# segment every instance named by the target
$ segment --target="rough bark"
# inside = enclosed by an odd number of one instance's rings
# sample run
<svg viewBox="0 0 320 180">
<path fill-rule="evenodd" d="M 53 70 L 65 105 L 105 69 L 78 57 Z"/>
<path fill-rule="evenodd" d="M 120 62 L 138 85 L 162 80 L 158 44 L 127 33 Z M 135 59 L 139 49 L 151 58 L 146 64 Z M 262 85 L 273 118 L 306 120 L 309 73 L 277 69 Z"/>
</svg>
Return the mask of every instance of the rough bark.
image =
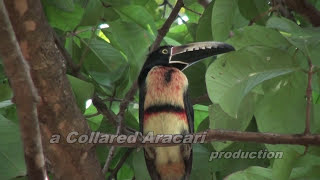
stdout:
<svg viewBox="0 0 320 180">
<path fill-rule="evenodd" d="M 32 180 L 43 180 L 47 177 L 43 152 L 39 125 L 38 121 L 37 106 L 39 99 L 36 89 L 32 81 L 28 65 L 24 58 L 12 28 L 6 8 L 5 8 L 3 0 L 0 0 L 0 38 L 3 44 L 0 48 L 0 52 L 3 59 L 3 63 L 7 77 L 9 78 L 14 95 L 13 101 L 16 105 L 23 144 L 25 161 L 27 166 L 28 179 Z M 22 85 L 24 88 L 20 89 Z"/>
<path fill-rule="evenodd" d="M 80 134 L 90 134 L 90 130 L 85 119 L 76 104 L 70 85 L 66 76 L 66 68 L 63 56 L 55 44 L 52 31 L 46 20 L 39 0 L 5 0 L 5 5 L 8 11 L 11 22 L 24 57 L 29 64 L 32 79 L 38 91 L 40 98 L 38 106 L 38 113 L 45 157 L 50 165 L 53 172 L 57 179 L 66 179 L 70 180 L 75 179 L 103 179 L 101 168 L 95 155 L 94 149 L 87 150 L 86 144 L 68 144 L 65 140 L 68 134 L 73 131 L 77 131 Z M 50 138 L 55 134 L 61 135 L 60 142 L 56 144 L 50 144 Z"/>
</svg>

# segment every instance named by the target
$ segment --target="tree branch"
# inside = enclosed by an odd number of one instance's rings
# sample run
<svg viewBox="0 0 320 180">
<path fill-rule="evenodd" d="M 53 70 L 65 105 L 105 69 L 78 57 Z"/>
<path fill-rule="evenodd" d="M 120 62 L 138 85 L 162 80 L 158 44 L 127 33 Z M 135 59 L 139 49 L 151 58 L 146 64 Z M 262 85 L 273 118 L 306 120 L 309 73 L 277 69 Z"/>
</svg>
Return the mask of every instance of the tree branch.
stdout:
<svg viewBox="0 0 320 180">
<path fill-rule="evenodd" d="M 320 11 L 318 10 L 309 3 L 308 1 L 304 0 L 284 0 L 287 6 L 291 9 L 295 11 L 303 16 L 307 18 L 314 27 L 319 27 L 320 25 Z"/>
<path fill-rule="evenodd" d="M 46 20 L 40 0 L 26 0 L 20 1 L 4 0 L 12 26 L 24 58 L 29 63 L 32 79 L 40 97 L 40 101 L 37 106 L 38 115 L 44 154 L 46 158 L 52 165 L 52 170 L 56 179 L 82 180 L 88 177 L 99 180 L 104 179 L 102 174 L 100 165 L 96 157 L 94 149 L 85 150 L 87 146 L 78 143 L 72 144 L 68 143 L 64 140 L 59 141 L 59 143 L 51 143 L 52 134 L 59 134 L 62 140 L 72 131 L 76 131 L 80 134 L 90 134 L 91 131 L 84 117 L 78 107 L 74 98 L 70 84 L 66 76 L 66 69 L 64 56 L 62 55 L 61 50 L 57 47 L 53 32 Z M 0 46 L 7 46 L 2 40 Z M 20 92 L 26 88 L 20 85 Z"/>
<path fill-rule="evenodd" d="M 267 133 L 251 132 L 247 132 L 224 130 L 217 130 L 219 129 L 213 130 L 210 129 L 203 132 L 199 132 L 191 135 L 196 136 L 205 135 L 204 143 L 215 141 L 225 141 L 246 142 L 250 142 L 270 144 L 284 144 L 309 145 L 315 145 L 320 146 L 320 134 L 313 135 L 297 134 L 285 134 Z M 162 142 L 163 138 L 158 138 L 158 143 L 151 143 L 150 141 L 142 142 L 141 138 L 139 138 L 143 136 L 137 136 L 135 143 L 131 143 L 125 142 L 124 143 L 115 141 L 109 142 L 111 141 L 105 142 L 95 142 L 93 143 L 104 144 L 121 147 L 147 147 L 145 146 L 161 147 L 170 146 L 179 144 L 180 143 L 166 142 Z M 116 135 L 108 134 L 99 134 L 100 138 L 110 138 Z M 171 137 L 179 139 L 180 135 L 174 135 Z M 150 137 L 150 140 L 156 140 L 156 137 Z"/>
<path fill-rule="evenodd" d="M 205 8 L 207 8 L 209 6 L 210 2 L 207 0 L 198 0 L 198 3 L 204 7 Z"/>
<path fill-rule="evenodd" d="M 202 14 L 196 11 L 189 8 L 185 6 L 183 6 L 185 9 L 189 11 L 194 13 L 195 14 L 200 15 L 198 16 L 202 16 Z"/>
<path fill-rule="evenodd" d="M 93 99 L 92 97 L 92 102 L 95 107 L 97 108 L 98 112 L 99 112 L 104 116 L 115 126 L 117 126 L 117 124 L 118 124 L 116 115 L 111 111 L 101 99 L 96 95 L 94 95 Z"/>
<path fill-rule="evenodd" d="M 90 115 L 85 115 L 85 118 L 91 118 L 97 116 L 101 114 L 100 112 L 96 112 L 98 113 L 88 114 Z"/>
<path fill-rule="evenodd" d="M 38 119 L 37 106 L 39 101 L 39 97 L 31 78 L 29 65 L 28 65 L 23 56 L 21 50 L 17 41 L 6 9 L 3 0 L 0 0 L 0 36 L 1 41 L 0 52 L 3 58 L 3 63 L 6 74 L 10 81 L 14 96 L 14 102 L 17 106 L 17 110 L 19 119 L 21 133 L 24 149 L 24 154 L 27 170 L 28 178 L 32 180 L 43 180 L 47 178 L 44 158 L 41 140 L 41 137 Z M 20 88 L 23 87 L 23 90 Z"/>
<path fill-rule="evenodd" d="M 124 154 L 115 168 L 112 172 L 108 179 L 108 180 L 112 180 L 113 177 L 117 177 L 116 176 L 118 172 L 121 168 L 125 162 L 126 160 L 130 155 L 133 151 L 133 149 L 131 148 L 127 150 L 125 154 Z"/>
<path fill-rule="evenodd" d="M 106 162 L 102 170 L 102 173 L 105 174 L 108 172 L 112 159 L 114 155 L 114 153 L 116 146 L 111 146 L 110 150 L 109 151 L 108 156 L 106 160 Z M 117 130 L 116 135 L 119 135 L 121 131 L 122 127 L 122 125 L 120 121 L 117 127 Z"/>
<path fill-rule="evenodd" d="M 158 48 L 160 44 L 164 37 L 167 33 L 168 32 L 171 25 L 174 21 L 178 15 L 179 12 L 182 7 L 184 6 L 183 1 L 184 0 L 177 0 L 177 2 L 173 9 L 171 13 L 163 25 L 158 31 L 158 35 L 157 35 L 156 39 L 151 47 L 152 47 L 150 51 L 152 52 L 153 51 Z"/>
<path fill-rule="evenodd" d="M 105 164 L 102 170 L 102 173 L 105 174 L 108 172 L 110 166 L 114 153 L 116 146 L 111 146 L 111 147 L 108 154 Z"/>
<path fill-rule="evenodd" d="M 270 13 L 271 12 L 272 12 L 280 8 L 280 5 L 278 4 L 272 7 L 267 11 L 260 14 L 253 19 L 251 20 L 250 21 L 248 25 L 248 26 L 252 26 L 251 25 L 259 20 Z"/>
<path fill-rule="evenodd" d="M 306 90 L 306 98 L 307 102 L 306 107 L 306 112 L 305 129 L 304 134 L 306 135 L 310 134 L 310 126 L 311 108 L 312 104 L 311 103 L 312 93 L 312 89 L 311 85 L 312 83 L 313 67 L 314 67 L 311 60 L 309 56 L 307 56 L 308 64 L 309 67 L 308 72 L 308 82 Z"/>
<path fill-rule="evenodd" d="M 96 95 L 95 94 L 92 100 L 93 105 L 97 108 L 98 112 L 99 112 L 105 117 L 116 127 L 118 127 L 120 121 L 119 120 L 117 116 L 114 112 L 110 110 L 102 100 Z M 135 132 L 136 131 L 128 127 L 123 127 L 122 130 L 124 134 L 131 134 Z M 123 126 L 122 124 L 121 126 Z M 121 134 L 121 131 L 120 132 Z"/>
<path fill-rule="evenodd" d="M 210 101 L 208 94 L 207 93 L 203 95 L 195 98 L 193 99 L 191 99 L 192 104 L 194 105 L 195 104 L 199 104 L 201 102 L 208 101 L 206 100 Z"/>
</svg>

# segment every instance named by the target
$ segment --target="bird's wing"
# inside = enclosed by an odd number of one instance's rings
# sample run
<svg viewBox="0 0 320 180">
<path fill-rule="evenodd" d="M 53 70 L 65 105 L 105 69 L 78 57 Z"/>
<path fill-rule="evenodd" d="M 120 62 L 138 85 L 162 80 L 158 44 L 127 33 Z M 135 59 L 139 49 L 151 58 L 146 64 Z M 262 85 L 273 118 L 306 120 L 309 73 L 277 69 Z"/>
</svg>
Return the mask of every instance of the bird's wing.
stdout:
<svg viewBox="0 0 320 180">
<path fill-rule="evenodd" d="M 190 100 L 190 98 L 188 94 L 188 89 L 184 95 L 184 105 L 187 118 L 188 122 L 189 129 L 189 133 L 194 133 L 194 111 L 193 106 Z M 189 179 L 191 177 L 189 177 L 191 173 L 192 168 L 193 150 L 191 149 L 190 155 L 189 159 L 185 159 L 185 171 L 186 169 L 185 179 Z M 189 145 L 192 146 L 192 144 Z"/>
<path fill-rule="evenodd" d="M 184 106 L 188 122 L 189 130 L 190 133 L 194 133 L 194 111 L 193 106 L 190 100 L 188 93 L 188 91 L 186 91 L 184 95 Z"/>
<path fill-rule="evenodd" d="M 143 133 L 143 125 L 144 113 L 144 109 L 145 93 L 146 95 L 145 88 L 145 82 L 144 82 L 140 85 L 139 94 L 139 122 L 140 132 Z"/>
</svg>

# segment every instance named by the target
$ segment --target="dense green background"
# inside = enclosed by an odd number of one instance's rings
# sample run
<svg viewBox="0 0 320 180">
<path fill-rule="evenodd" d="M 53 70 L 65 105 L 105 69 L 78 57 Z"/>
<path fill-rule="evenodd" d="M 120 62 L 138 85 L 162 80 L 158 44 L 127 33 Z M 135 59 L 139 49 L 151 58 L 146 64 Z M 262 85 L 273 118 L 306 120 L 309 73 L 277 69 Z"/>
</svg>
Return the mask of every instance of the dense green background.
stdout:
<svg viewBox="0 0 320 180">
<path fill-rule="evenodd" d="M 211 101 L 195 105 L 195 127 L 198 132 L 207 129 L 223 129 L 244 131 L 267 132 L 290 134 L 303 132 L 306 106 L 305 92 L 307 85 L 307 57 L 309 57 L 318 72 L 313 75 L 312 88 L 312 101 L 313 107 L 311 125 L 311 133 L 320 133 L 320 29 L 314 27 L 300 15 L 294 13 L 295 22 L 280 16 L 275 12 L 261 18 L 251 26 L 248 26 L 250 20 L 266 11 L 270 8 L 267 0 L 215 0 L 205 9 L 194 0 L 185 0 L 185 6 L 202 14 L 201 16 L 183 8 L 179 13 L 182 18 L 188 17 L 185 23 L 174 22 L 162 44 L 176 45 L 199 41 L 223 41 L 232 44 L 237 51 L 203 61 L 184 71 L 189 78 L 191 98 L 204 95 L 207 91 Z M 70 75 L 68 76 L 79 107 L 86 116 L 98 112 L 93 105 L 86 107 L 86 103 L 95 92 L 106 99 L 114 95 L 117 99 L 121 99 L 135 81 L 148 52 L 149 47 L 155 39 L 157 32 L 172 10 L 167 5 L 165 13 L 161 0 L 103 0 L 104 5 L 98 0 L 42 0 L 45 13 L 50 24 L 60 37 L 75 63 L 83 62 L 80 73 L 88 80 L 84 81 Z M 226 177 L 233 180 L 288 179 L 296 180 L 311 179 L 320 179 L 320 148 L 310 147 L 307 154 L 303 156 L 304 146 L 270 145 L 250 143 L 214 142 L 210 144 L 194 145 L 194 161 L 191 179 L 214 180 Z M 0 179 L 8 179 L 25 175 L 26 171 L 23 158 L 23 152 L 21 143 L 15 106 L 11 104 L 12 92 L 0 63 Z M 239 151 L 257 151 L 266 149 L 270 151 L 284 151 L 284 159 L 220 159 L 208 162 L 211 151 Z M 131 179 L 134 175 L 137 180 L 149 179 L 141 150 L 132 153 L 117 175 L 117 179 Z M 92 130 L 110 133 L 114 133 L 115 129 L 105 118 L 100 115 L 87 119 Z M 138 130 L 138 109 L 137 105 L 138 95 L 126 113 L 126 125 Z M 96 151 L 102 166 L 108 154 L 108 148 L 100 145 Z M 125 148 L 117 148 L 111 167 L 114 168 L 126 150 Z M 116 114 L 119 110 L 119 102 L 105 102 Z M 312 0 L 314 6 L 320 9 L 320 1 Z M 173 6 L 176 0 L 168 0 Z"/>
</svg>

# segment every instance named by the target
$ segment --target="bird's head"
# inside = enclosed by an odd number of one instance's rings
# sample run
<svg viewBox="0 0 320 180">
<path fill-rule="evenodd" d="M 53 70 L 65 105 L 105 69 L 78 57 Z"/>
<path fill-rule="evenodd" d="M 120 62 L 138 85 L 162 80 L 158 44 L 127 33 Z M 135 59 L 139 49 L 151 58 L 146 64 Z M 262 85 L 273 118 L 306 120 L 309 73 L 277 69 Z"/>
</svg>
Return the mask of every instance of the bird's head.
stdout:
<svg viewBox="0 0 320 180">
<path fill-rule="evenodd" d="M 197 43 L 192 43 L 184 45 L 178 46 L 162 46 L 157 49 L 149 54 L 147 59 L 142 69 L 139 78 L 140 83 L 142 78 L 146 77 L 148 72 L 155 66 L 163 66 L 174 67 L 180 70 L 184 70 L 191 65 L 205 58 L 235 50 L 231 45 L 225 43 L 219 42 L 195 42 Z"/>
</svg>

